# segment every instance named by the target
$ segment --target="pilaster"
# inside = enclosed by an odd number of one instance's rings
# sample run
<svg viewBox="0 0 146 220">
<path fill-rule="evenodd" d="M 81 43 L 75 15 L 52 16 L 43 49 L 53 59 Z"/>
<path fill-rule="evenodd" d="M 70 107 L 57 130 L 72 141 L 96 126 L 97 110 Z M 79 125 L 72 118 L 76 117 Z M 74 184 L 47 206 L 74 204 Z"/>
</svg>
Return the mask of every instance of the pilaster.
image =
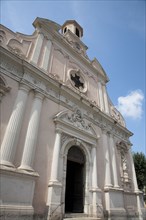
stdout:
<svg viewBox="0 0 146 220">
<path fill-rule="evenodd" d="M 52 43 L 50 39 L 46 39 L 46 42 L 44 50 L 42 62 L 41 67 L 42 68 L 46 71 L 47 71 L 49 63 L 51 50 Z"/>
<path fill-rule="evenodd" d="M 109 113 L 109 106 L 108 101 L 106 88 L 105 84 L 102 85 L 103 91 L 103 98 L 105 109 L 105 111 L 108 115 Z"/>
<path fill-rule="evenodd" d="M 56 132 L 56 134 L 54 146 L 53 156 L 52 163 L 51 173 L 50 182 L 58 182 L 58 171 L 59 155 L 60 151 L 61 137 L 61 131 L 57 129 Z"/>
<path fill-rule="evenodd" d="M 57 219 L 57 216 L 61 216 L 62 210 L 61 198 L 62 188 L 62 182 L 61 184 L 58 180 L 58 171 L 59 157 L 61 141 L 61 131 L 58 129 L 56 129 L 56 134 L 54 146 L 53 156 L 52 160 L 51 175 L 50 180 L 48 186 L 48 191 L 47 204 L 50 208 L 48 214 L 48 220 L 51 219 L 55 211 L 55 215 Z"/>
<path fill-rule="evenodd" d="M 112 187 L 113 186 L 111 180 L 111 174 L 110 163 L 111 163 L 110 159 L 110 155 L 109 142 L 109 135 L 107 131 L 105 130 L 103 130 L 103 146 L 105 150 L 105 187 L 103 188 L 107 189 Z"/>
<path fill-rule="evenodd" d="M 43 42 L 43 38 L 44 38 L 42 33 L 39 33 L 37 39 L 35 43 L 35 45 L 31 59 L 31 61 L 35 64 L 37 64 L 39 57 L 41 49 Z"/>
<path fill-rule="evenodd" d="M 102 89 L 102 85 L 100 81 L 98 82 L 98 86 L 99 100 L 99 105 L 102 112 L 104 109 L 103 95 Z"/>
<path fill-rule="evenodd" d="M 98 217 L 102 217 L 103 216 L 102 207 L 103 209 L 102 205 L 101 196 L 101 191 L 98 187 L 97 169 L 97 157 L 96 146 L 94 145 L 93 144 L 91 154 L 93 163 L 92 174 L 92 191 L 91 189 L 92 195 L 92 216 Z"/>
<path fill-rule="evenodd" d="M 115 147 L 114 138 L 112 134 L 111 133 L 109 137 L 110 145 L 111 153 L 112 157 L 111 155 L 112 159 L 112 168 L 113 176 L 114 186 L 115 188 L 119 188 L 118 180 L 117 171 L 116 155 Z"/>
</svg>

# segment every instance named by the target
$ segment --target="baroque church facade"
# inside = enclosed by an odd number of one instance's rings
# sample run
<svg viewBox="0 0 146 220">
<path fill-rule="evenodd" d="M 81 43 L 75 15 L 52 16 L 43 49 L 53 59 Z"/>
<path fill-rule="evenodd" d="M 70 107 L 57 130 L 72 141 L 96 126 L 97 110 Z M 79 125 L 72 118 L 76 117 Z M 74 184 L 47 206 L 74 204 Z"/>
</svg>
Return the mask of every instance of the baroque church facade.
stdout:
<svg viewBox="0 0 146 220">
<path fill-rule="evenodd" d="M 132 143 L 128 140 L 132 134 L 126 127 L 125 122 L 122 116 L 113 105 L 108 96 L 106 88 L 106 84 L 109 80 L 104 70 L 97 59 L 90 60 L 86 52 L 88 48 L 81 40 L 83 33 L 82 27 L 74 20 L 68 20 L 62 26 L 52 21 L 37 17 L 33 24 L 35 29 L 34 33 L 30 36 L 19 33 L 15 33 L 2 25 L 0 27 L 1 57 L 0 75 L 1 137 L 0 184 L 1 188 L 0 209 L 0 219 L 28 219 L 61 220 L 65 219 L 110 220 L 144 220 L 144 208 L 142 194 L 138 188 L 131 150 Z"/>
</svg>

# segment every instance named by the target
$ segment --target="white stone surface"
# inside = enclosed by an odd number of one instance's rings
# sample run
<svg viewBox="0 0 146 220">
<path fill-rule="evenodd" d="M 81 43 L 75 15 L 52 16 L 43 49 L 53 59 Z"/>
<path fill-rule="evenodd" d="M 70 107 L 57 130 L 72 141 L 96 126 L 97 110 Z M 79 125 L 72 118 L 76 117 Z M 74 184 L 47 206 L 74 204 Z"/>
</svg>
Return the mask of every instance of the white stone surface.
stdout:
<svg viewBox="0 0 146 220">
<path fill-rule="evenodd" d="M 30 88 L 23 84 L 21 84 L 19 89 L 18 93 L 11 116 L 10 117 L 7 127 L 3 140 L 1 147 L 0 157 L 0 164 L 8 166 L 13 167 L 13 162 L 15 155 L 17 145 L 21 127 L 22 124 L 25 107 L 28 93 L 29 89 Z"/>
<path fill-rule="evenodd" d="M 29 171 L 33 171 L 33 167 L 32 169 L 35 154 L 36 144 L 38 132 L 38 130 L 40 118 L 41 109 L 42 105 L 43 95 L 36 93 L 35 96 L 33 104 L 30 118 L 27 131 L 24 148 L 21 164 L 19 168 L 20 169 L 26 170 Z"/>
</svg>

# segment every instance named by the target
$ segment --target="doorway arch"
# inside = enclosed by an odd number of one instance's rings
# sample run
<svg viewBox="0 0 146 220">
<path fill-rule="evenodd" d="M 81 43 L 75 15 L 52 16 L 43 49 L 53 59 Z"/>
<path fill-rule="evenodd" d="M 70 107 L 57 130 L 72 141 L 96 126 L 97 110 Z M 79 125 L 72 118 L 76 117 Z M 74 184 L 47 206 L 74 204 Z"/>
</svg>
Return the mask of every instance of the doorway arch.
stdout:
<svg viewBox="0 0 146 220">
<path fill-rule="evenodd" d="M 86 161 L 84 152 L 83 151 L 79 146 L 73 145 L 68 151 L 67 158 L 67 162 L 66 181 L 65 200 L 65 212 L 68 213 L 82 213 L 84 212 L 84 208 L 85 190 L 85 165 Z"/>
</svg>

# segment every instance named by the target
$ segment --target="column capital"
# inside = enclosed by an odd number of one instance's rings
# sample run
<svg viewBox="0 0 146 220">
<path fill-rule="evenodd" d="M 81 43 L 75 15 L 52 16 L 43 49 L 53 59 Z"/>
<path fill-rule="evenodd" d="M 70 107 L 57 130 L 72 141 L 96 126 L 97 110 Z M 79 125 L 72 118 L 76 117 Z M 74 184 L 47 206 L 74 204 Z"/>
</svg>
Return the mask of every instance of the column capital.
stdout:
<svg viewBox="0 0 146 220">
<path fill-rule="evenodd" d="M 63 132 L 61 129 L 57 128 L 56 129 L 56 133 L 60 134 L 64 133 Z"/>
<path fill-rule="evenodd" d="M 112 137 L 114 141 L 114 133 L 111 131 L 108 132 L 108 133 L 111 139 Z"/>
<path fill-rule="evenodd" d="M 44 95 L 38 91 L 36 89 L 35 92 L 35 98 L 42 100 L 44 99 Z"/>
<path fill-rule="evenodd" d="M 19 84 L 19 90 L 24 90 L 25 92 L 29 92 L 29 91 L 31 88 L 27 85 L 21 82 Z"/>
</svg>

